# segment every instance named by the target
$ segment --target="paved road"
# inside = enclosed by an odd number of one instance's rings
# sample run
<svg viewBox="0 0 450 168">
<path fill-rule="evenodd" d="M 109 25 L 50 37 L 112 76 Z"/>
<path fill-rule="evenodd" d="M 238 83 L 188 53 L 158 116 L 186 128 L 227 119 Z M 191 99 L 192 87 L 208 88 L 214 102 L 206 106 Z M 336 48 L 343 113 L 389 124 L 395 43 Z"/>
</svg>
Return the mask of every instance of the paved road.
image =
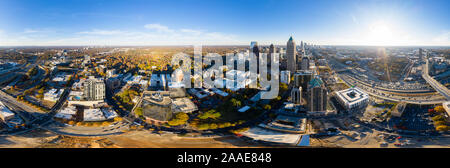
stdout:
<svg viewBox="0 0 450 168">
<path fill-rule="evenodd" d="M 32 114 L 36 113 L 37 111 L 37 110 L 26 105 L 22 103 L 17 101 L 16 99 L 11 96 L 0 90 L 0 100 L 7 106 L 17 113 L 23 120 L 24 118 L 25 123 L 28 124 L 32 123 L 35 119 L 35 118 Z"/>
<path fill-rule="evenodd" d="M 428 67 L 429 62 L 430 61 L 426 60 L 426 64 L 424 65 L 423 70 L 422 76 L 427 82 L 429 84 L 438 92 L 445 97 L 446 97 L 447 100 L 450 101 L 450 90 L 439 82 L 437 81 L 433 78 L 429 76 Z"/>
<path fill-rule="evenodd" d="M 373 96 L 382 99 L 397 102 L 404 102 L 412 104 L 427 105 L 440 104 L 444 101 L 440 100 L 415 100 L 399 99 L 391 97 L 389 97 L 372 93 L 373 92 L 365 91 L 367 93 L 371 96 Z M 340 76 L 340 77 L 347 85 L 352 86 L 355 84 L 353 83 L 348 81 Z M 366 90 L 362 87 L 359 87 L 364 90 Z M 384 92 L 379 90 L 378 92 Z"/>
</svg>

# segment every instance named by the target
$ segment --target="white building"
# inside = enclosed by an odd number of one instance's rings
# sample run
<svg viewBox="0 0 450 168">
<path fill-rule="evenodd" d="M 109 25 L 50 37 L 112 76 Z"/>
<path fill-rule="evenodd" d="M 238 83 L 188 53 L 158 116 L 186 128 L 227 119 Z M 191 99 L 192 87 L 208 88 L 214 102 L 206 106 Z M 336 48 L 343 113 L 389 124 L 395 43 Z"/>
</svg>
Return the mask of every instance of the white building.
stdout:
<svg viewBox="0 0 450 168">
<path fill-rule="evenodd" d="M 280 74 L 280 82 L 287 84 L 291 83 L 290 82 L 291 77 L 290 76 L 290 71 L 281 71 Z"/>
<path fill-rule="evenodd" d="M 336 96 L 338 101 L 346 110 L 350 111 L 354 111 L 359 109 L 364 108 L 368 105 L 369 101 L 369 95 L 358 88 L 354 87 L 352 88 L 351 88 L 339 91 L 336 92 Z"/>
<path fill-rule="evenodd" d="M 51 101 L 55 102 L 58 101 L 61 95 L 64 91 L 64 89 L 60 89 L 59 91 L 56 89 L 52 89 L 48 91 L 49 92 L 44 93 L 44 100 Z"/>
<path fill-rule="evenodd" d="M 15 114 L 10 110 L 1 102 L 0 103 L 0 117 L 4 122 L 5 120 L 5 122 L 14 118 Z"/>
<path fill-rule="evenodd" d="M 76 116 L 76 111 L 77 111 L 75 106 L 68 106 L 65 108 L 60 110 L 60 112 L 58 112 L 55 116 L 55 118 L 67 119 L 68 120 L 72 119 L 74 116 L 75 114 Z"/>
<path fill-rule="evenodd" d="M 450 101 L 445 102 L 443 103 L 443 107 L 445 110 L 449 121 L 450 119 Z"/>
<path fill-rule="evenodd" d="M 86 121 L 102 121 L 106 120 L 105 115 L 104 117 L 102 110 L 98 108 L 93 108 L 95 109 L 84 109 L 83 120 Z"/>
<path fill-rule="evenodd" d="M 110 69 L 106 71 L 106 76 L 109 78 L 113 77 L 116 73 L 116 70 L 114 69 Z"/>
<path fill-rule="evenodd" d="M 105 97 L 105 83 L 103 79 L 101 78 L 96 78 L 92 76 L 90 76 L 88 80 L 85 81 L 83 85 L 84 87 L 83 93 L 83 97 L 87 100 L 92 101 L 103 100 Z"/>
</svg>

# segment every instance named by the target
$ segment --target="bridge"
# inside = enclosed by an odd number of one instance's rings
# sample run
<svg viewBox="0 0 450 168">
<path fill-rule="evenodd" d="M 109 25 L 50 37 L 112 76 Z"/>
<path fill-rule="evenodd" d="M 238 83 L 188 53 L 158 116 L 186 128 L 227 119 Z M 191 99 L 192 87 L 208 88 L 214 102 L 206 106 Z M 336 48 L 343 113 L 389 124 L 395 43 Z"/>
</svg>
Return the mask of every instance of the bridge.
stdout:
<svg viewBox="0 0 450 168">
<path fill-rule="evenodd" d="M 430 86 L 431 86 L 438 92 L 442 95 L 449 101 L 450 101 L 450 93 L 449 89 L 433 78 L 429 76 L 429 72 L 428 65 L 429 67 L 429 62 L 430 61 L 426 60 L 426 64 L 423 66 L 422 75 L 422 76 Z"/>
</svg>

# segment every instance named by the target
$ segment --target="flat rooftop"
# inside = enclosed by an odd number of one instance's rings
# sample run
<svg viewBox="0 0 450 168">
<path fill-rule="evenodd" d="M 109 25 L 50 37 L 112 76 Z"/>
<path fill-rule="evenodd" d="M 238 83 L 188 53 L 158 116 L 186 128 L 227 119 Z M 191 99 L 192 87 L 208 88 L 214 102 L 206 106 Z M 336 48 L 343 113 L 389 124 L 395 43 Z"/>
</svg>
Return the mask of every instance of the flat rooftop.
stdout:
<svg viewBox="0 0 450 168">
<path fill-rule="evenodd" d="M 365 99 L 370 97 L 369 96 L 369 95 L 358 88 L 354 87 L 355 88 L 344 89 L 346 90 L 337 91 L 336 94 L 340 99 L 350 104 L 352 104 Z"/>
<path fill-rule="evenodd" d="M 266 125 L 266 128 L 273 129 L 281 131 L 296 132 L 302 132 L 306 130 L 306 118 L 294 116 L 282 115 L 278 115 L 275 120 Z"/>
<path fill-rule="evenodd" d="M 258 127 L 253 127 L 246 131 L 241 133 L 243 135 L 254 139 L 255 140 L 259 140 L 269 142 L 297 145 L 300 140 L 302 136 L 303 135 L 297 134 L 293 134 L 276 131 Z"/>
</svg>

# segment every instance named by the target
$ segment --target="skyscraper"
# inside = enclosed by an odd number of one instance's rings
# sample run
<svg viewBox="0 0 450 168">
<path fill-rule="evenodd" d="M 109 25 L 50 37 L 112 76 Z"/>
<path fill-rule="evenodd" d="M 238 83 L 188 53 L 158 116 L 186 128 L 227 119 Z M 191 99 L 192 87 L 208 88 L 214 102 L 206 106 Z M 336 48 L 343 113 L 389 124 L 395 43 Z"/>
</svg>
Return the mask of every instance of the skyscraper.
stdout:
<svg viewBox="0 0 450 168">
<path fill-rule="evenodd" d="M 255 55 L 257 64 L 257 67 L 260 67 L 259 66 L 260 64 L 259 60 L 259 56 L 260 50 L 257 42 L 253 41 L 255 42 L 251 42 L 251 49 L 250 47 L 251 52 Z M 258 68 L 257 69 L 257 73 L 259 73 L 259 69 L 260 68 Z"/>
<path fill-rule="evenodd" d="M 301 65 L 301 70 L 309 70 L 309 68 L 310 62 L 309 57 L 308 57 L 304 55 L 302 58 Z"/>
<path fill-rule="evenodd" d="M 296 52 L 296 45 L 292 37 L 292 36 L 288 39 L 286 52 L 287 64 L 287 71 L 288 69 L 291 73 L 295 73 L 297 69 Z"/>
<path fill-rule="evenodd" d="M 294 87 L 291 91 L 291 99 L 292 103 L 297 104 L 301 104 L 302 94 L 302 87 Z"/>
<path fill-rule="evenodd" d="M 327 90 L 323 83 L 323 82 L 320 78 L 316 77 L 310 81 L 308 85 L 308 111 L 313 112 L 321 112 L 326 111 L 327 103 Z"/>
<path fill-rule="evenodd" d="M 423 59 L 423 49 L 421 48 L 419 48 L 419 60 L 422 61 Z"/>
<path fill-rule="evenodd" d="M 269 48 L 269 52 L 267 61 L 267 65 L 270 67 L 271 64 L 272 54 L 275 53 L 275 49 L 273 44 L 271 44 Z M 269 69 L 270 71 L 270 68 Z"/>
<path fill-rule="evenodd" d="M 303 88 L 303 92 L 306 92 L 308 87 L 308 83 L 312 80 L 313 76 L 313 72 L 312 71 L 302 70 L 297 72 L 293 75 L 294 77 L 294 85 L 295 87 L 299 87 Z"/>
</svg>

